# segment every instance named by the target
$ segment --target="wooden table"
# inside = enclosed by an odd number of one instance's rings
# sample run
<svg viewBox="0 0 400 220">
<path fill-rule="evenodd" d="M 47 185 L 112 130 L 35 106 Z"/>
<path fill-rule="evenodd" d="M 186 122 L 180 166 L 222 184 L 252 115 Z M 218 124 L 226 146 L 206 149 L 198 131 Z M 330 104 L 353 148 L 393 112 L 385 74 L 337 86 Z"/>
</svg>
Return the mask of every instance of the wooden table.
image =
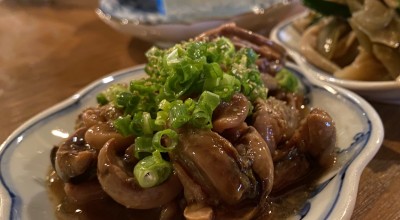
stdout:
<svg viewBox="0 0 400 220">
<path fill-rule="evenodd" d="M 121 34 L 113 30 L 100 21 L 94 11 L 97 2 L 93 0 L 77 1 L 66 1 L 55 1 L 49 5 L 31 5 L 24 3 L 0 1 L 0 101 L 1 105 L 0 112 L 1 119 L 0 134 L 0 142 L 4 141 L 11 132 L 31 117 L 42 111 L 67 98 L 91 82 L 113 71 L 140 64 L 145 62 L 144 52 L 151 46 L 150 44 Z M 382 119 L 385 129 L 385 137 L 383 145 L 372 161 L 368 164 L 361 177 L 358 195 L 352 219 L 400 219 L 400 106 L 375 103 L 370 103 L 375 107 Z"/>
</svg>

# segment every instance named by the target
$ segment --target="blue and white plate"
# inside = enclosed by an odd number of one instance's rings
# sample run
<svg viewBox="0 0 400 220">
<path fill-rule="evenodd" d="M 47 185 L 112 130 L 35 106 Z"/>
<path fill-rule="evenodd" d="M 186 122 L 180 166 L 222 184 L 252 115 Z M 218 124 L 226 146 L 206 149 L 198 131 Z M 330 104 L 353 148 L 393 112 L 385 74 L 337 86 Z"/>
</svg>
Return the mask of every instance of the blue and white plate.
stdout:
<svg viewBox="0 0 400 220">
<path fill-rule="evenodd" d="M 270 35 L 271 39 L 280 44 L 287 50 L 289 54 L 300 67 L 306 71 L 304 73 L 311 77 L 351 90 L 355 92 L 369 100 L 387 103 L 400 104 L 400 81 L 362 81 L 339 79 L 334 77 L 330 74 L 308 62 L 305 57 L 301 55 L 299 42 L 300 42 L 301 35 L 296 31 L 292 25 L 295 20 L 305 16 L 308 12 L 307 11 L 286 19 L 273 28 Z"/>
<path fill-rule="evenodd" d="M 138 66 L 113 73 L 93 83 L 63 102 L 37 115 L 25 123 L 9 136 L 0 148 L 0 219 L 19 219 L 46 220 L 55 218 L 54 210 L 46 191 L 46 175 L 51 165 L 49 155 L 53 145 L 59 142 L 73 132 L 74 123 L 78 114 L 87 107 L 96 105 L 96 95 L 113 83 L 130 81 L 144 76 L 144 66 Z M 302 207 L 301 212 L 293 219 L 349 219 L 355 203 L 360 175 L 365 167 L 379 149 L 383 139 L 383 128 L 381 120 L 373 108 L 365 101 L 357 95 L 347 90 L 312 79 L 307 79 L 295 65 L 288 63 L 288 68 L 296 72 L 302 81 L 311 107 L 321 107 L 330 113 L 336 124 L 339 156 L 337 166 L 319 180 L 320 184 L 307 201 Z"/>
</svg>

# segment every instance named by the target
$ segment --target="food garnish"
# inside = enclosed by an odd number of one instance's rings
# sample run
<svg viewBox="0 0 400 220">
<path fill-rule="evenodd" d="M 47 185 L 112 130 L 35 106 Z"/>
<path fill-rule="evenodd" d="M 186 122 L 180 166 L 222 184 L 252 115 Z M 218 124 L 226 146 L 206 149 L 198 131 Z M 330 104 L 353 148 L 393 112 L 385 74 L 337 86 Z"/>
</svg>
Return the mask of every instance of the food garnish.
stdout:
<svg viewBox="0 0 400 220">
<path fill-rule="evenodd" d="M 146 77 L 123 84 L 114 84 L 97 96 L 98 106 L 85 109 L 78 117 L 75 133 L 54 148 L 51 155 L 53 168 L 63 185 L 67 204 L 87 206 L 96 197 L 98 201 L 109 200 L 125 207 L 124 215 L 139 215 L 133 210 L 146 210 L 162 219 L 196 219 L 199 215 L 203 219 L 239 218 L 248 219 L 279 216 L 272 201 L 304 182 L 304 178 L 329 168 L 335 162 L 336 133 L 335 124 L 327 112 L 319 108 L 307 109 L 300 81 L 290 70 L 284 67 L 284 50 L 273 42 L 261 36 L 229 24 L 167 49 L 151 48 L 146 54 L 149 61 L 145 67 Z M 100 189 L 95 193 L 90 189 Z M 64 202 L 59 207 L 68 206 Z"/>
</svg>

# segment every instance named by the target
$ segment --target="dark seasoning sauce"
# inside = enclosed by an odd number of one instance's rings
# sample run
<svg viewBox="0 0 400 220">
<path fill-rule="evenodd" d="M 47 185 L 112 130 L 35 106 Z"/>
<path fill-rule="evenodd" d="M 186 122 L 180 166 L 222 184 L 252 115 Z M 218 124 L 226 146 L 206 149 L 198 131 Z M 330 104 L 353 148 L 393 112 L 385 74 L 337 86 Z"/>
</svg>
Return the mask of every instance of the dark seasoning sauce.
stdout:
<svg viewBox="0 0 400 220">
<path fill-rule="evenodd" d="M 135 220 L 154 219 L 158 219 L 160 215 L 160 210 L 156 209 L 150 210 L 140 210 L 128 209 L 114 201 L 108 197 L 91 201 L 85 204 L 78 204 L 67 197 L 64 190 L 64 183 L 57 175 L 55 171 L 51 168 L 47 178 L 47 190 L 51 201 L 54 207 L 56 218 L 60 220 L 75 219 L 87 220 L 110 219 L 130 219 Z"/>
<path fill-rule="evenodd" d="M 154 220 L 159 219 L 161 210 L 160 209 L 142 210 L 128 209 L 114 201 L 109 197 L 102 199 L 94 200 L 86 204 L 78 204 L 67 197 L 64 191 L 64 183 L 60 179 L 52 168 L 50 168 L 47 178 L 46 188 L 50 199 L 53 204 L 56 218 L 60 220 L 75 219 L 89 220 L 108 219 L 117 219 L 121 220 L 125 219 L 134 220 Z M 261 220 L 284 219 L 297 215 L 313 191 L 316 190 L 316 183 L 321 175 L 328 171 L 325 169 L 316 169 L 305 177 L 300 182 L 285 193 L 278 196 L 270 196 L 265 206 L 267 207 L 264 214 L 260 217 L 257 218 Z"/>
</svg>

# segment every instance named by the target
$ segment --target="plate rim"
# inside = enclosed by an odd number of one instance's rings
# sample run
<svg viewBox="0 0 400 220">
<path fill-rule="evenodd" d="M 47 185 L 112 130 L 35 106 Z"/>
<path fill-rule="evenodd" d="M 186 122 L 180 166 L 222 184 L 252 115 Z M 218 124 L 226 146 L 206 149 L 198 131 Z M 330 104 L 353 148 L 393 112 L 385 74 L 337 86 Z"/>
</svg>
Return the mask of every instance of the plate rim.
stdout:
<svg viewBox="0 0 400 220">
<path fill-rule="evenodd" d="M 346 173 L 352 173 L 350 177 L 344 178 L 342 185 L 351 186 L 346 188 L 344 192 L 350 195 L 349 199 L 345 199 L 346 203 L 338 203 L 335 207 L 331 208 L 331 212 L 339 208 L 344 210 L 341 219 L 346 219 L 350 218 L 354 207 L 361 174 L 367 165 L 382 145 L 384 135 L 382 122 L 378 114 L 371 105 L 358 95 L 351 91 L 339 87 L 335 85 L 329 84 L 310 77 L 304 74 L 302 69 L 295 64 L 287 62 L 287 67 L 292 68 L 299 72 L 305 79 L 309 81 L 311 85 L 323 87 L 330 87 L 337 91 L 342 95 L 354 102 L 360 109 L 364 110 L 371 119 L 373 119 L 374 126 L 372 127 L 370 140 L 376 140 L 376 142 L 368 141 L 366 145 L 362 150 L 363 159 L 358 156 L 348 165 Z M 122 76 L 134 72 L 144 70 L 145 64 L 135 66 L 112 72 L 94 81 L 81 89 L 68 98 L 40 112 L 22 124 L 10 134 L 0 146 L 0 161 L 1 163 L 8 146 L 12 145 L 13 141 L 32 126 L 67 107 L 72 105 L 80 100 L 87 94 L 96 87 L 104 83 L 112 78 Z M 8 188 L 3 179 L 2 170 L 0 168 L 0 218 L 11 219 L 13 215 L 12 207 L 15 197 Z M 356 182 L 356 185 L 350 185 L 351 182 Z M 382 132 L 378 133 L 380 129 Z"/>
<path fill-rule="evenodd" d="M 17 127 L 12 133 L 8 135 L 6 139 L 1 143 L 0 148 L 0 164 L 1 164 L 5 153 L 8 147 L 22 134 L 32 126 L 39 122 L 69 106 L 73 105 L 74 103 L 79 102 L 84 95 L 88 93 L 97 86 L 102 84 L 104 81 L 108 81 L 112 77 L 117 77 L 122 75 L 131 72 L 137 71 L 144 68 L 145 64 L 140 64 L 135 66 L 122 69 L 114 71 L 99 78 L 84 86 L 72 95 L 63 100 L 40 112 L 30 118 Z M 13 219 L 13 204 L 17 198 L 11 191 L 7 185 L 4 181 L 4 177 L 0 165 L 0 219 Z"/>
</svg>

